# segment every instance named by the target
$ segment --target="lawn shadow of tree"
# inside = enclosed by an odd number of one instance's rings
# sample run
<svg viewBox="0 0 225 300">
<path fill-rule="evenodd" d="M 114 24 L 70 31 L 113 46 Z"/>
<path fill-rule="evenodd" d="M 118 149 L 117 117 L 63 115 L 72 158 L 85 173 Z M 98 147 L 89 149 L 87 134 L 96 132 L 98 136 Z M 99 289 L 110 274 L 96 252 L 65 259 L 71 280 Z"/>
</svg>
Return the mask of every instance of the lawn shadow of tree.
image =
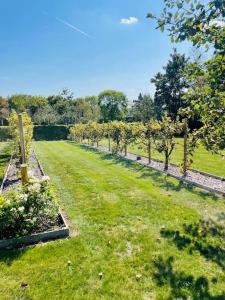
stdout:
<svg viewBox="0 0 225 300">
<path fill-rule="evenodd" d="M 31 248 L 27 247 L 29 248 L 14 249 L 8 250 L 0 250 L 0 262 L 3 262 L 5 265 L 10 266 L 11 266 L 14 261 L 19 259 Z"/>
<path fill-rule="evenodd" d="M 225 246 L 224 242 L 225 234 L 225 226 L 221 225 L 210 219 L 206 221 L 204 220 L 199 220 L 198 222 L 191 224 L 183 224 L 182 234 L 179 230 L 171 230 L 162 228 L 160 232 L 161 236 L 170 240 L 180 250 L 188 249 L 189 253 L 191 254 L 196 251 L 206 259 L 215 263 L 225 272 Z"/>
<path fill-rule="evenodd" d="M 172 256 L 164 260 L 162 256 L 158 256 L 153 262 L 154 269 L 153 278 L 156 283 L 159 287 L 170 286 L 170 294 L 167 299 L 173 300 L 174 299 L 182 299 L 205 300 L 221 300 L 225 299 L 225 293 L 218 295 L 211 295 L 210 291 L 209 282 L 205 276 L 201 276 L 195 279 L 194 276 L 186 274 L 181 271 L 175 270 L 173 265 L 174 263 L 174 257 Z M 212 282 L 214 282 L 217 280 L 213 277 Z"/>
<path fill-rule="evenodd" d="M 187 183 L 177 180 L 172 179 L 172 177 L 159 171 L 156 171 L 150 168 L 146 165 L 142 165 L 137 162 L 128 159 L 124 157 L 118 156 L 99 150 L 95 148 L 83 145 L 78 146 L 84 150 L 95 154 L 103 160 L 111 161 L 111 165 L 117 164 L 125 167 L 130 169 L 135 172 L 141 172 L 139 179 L 145 179 L 149 178 L 149 179 L 153 180 L 155 185 L 167 191 L 172 191 L 179 192 L 183 190 L 186 190 L 190 192 L 199 196 L 204 199 L 211 197 L 215 202 L 221 198 L 213 193 L 207 192 L 209 191 L 204 191 L 200 189 L 189 183 Z"/>
</svg>

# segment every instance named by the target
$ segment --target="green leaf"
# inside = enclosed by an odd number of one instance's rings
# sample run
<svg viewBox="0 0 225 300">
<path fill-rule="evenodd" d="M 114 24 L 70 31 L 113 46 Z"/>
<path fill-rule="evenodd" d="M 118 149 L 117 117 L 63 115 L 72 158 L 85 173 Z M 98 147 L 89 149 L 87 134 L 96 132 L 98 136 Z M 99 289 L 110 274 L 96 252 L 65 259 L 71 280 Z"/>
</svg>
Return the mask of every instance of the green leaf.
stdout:
<svg viewBox="0 0 225 300">
<path fill-rule="evenodd" d="M 153 14 L 152 13 L 148 13 L 147 16 L 147 18 L 151 18 L 151 19 L 155 18 Z"/>
</svg>

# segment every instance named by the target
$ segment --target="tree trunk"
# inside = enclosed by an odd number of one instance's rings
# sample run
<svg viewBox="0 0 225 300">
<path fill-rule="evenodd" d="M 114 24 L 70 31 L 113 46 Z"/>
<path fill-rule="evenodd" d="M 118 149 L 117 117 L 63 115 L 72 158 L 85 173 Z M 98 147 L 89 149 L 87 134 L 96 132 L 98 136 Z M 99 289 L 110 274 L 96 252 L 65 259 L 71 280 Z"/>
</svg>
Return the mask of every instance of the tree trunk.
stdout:
<svg viewBox="0 0 225 300">
<path fill-rule="evenodd" d="M 108 147 L 109 153 L 111 150 L 111 141 L 109 133 L 108 135 Z"/>
<path fill-rule="evenodd" d="M 19 134 L 20 138 L 20 147 L 21 151 L 20 153 L 22 164 L 26 164 L 26 150 L 24 134 L 23 122 L 23 118 L 22 114 L 19 114 L 18 117 Z"/>
<path fill-rule="evenodd" d="M 188 136 L 187 131 L 187 121 L 185 121 L 184 130 L 184 138 L 183 153 L 183 176 L 186 177 L 187 175 L 187 162 L 188 158 L 187 143 Z"/>
<path fill-rule="evenodd" d="M 124 154 L 126 158 L 127 155 L 127 145 L 125 145 L 124 150 Z"/>
<path fill-rule="evenodd" d="M 169 156 L 167 152 L 165 154 L 165 162 L 164 171 L 168 171 L 169 163 Z"/>
<path fill-rule="evenodd" d="M 152 156 L 152 152 L 151 154 L 152 148 L 151 150 L 152 146 L 151 148 L 152 144 L 151 146 L 151 141 L 149 138 L 148 145 L 148 163 L 151 164 Z"/>
<path fill-rule="evenodd" d="M 97 144 L 96 142 L 97 145 L 97 149 L 99 146 L 99 142 L 97 140 Z"/>
</svg>

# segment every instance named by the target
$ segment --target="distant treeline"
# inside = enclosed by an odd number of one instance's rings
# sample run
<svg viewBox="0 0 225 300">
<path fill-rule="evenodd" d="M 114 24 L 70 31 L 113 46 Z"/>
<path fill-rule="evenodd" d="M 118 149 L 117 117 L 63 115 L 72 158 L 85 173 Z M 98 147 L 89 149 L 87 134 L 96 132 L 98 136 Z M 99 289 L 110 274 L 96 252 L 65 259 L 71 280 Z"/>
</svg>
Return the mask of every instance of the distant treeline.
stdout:
<svg viewBox="0 0 225 300">
<path fill-rule="evenodd" d="M 57 95 L 51 95 L 47 97 L 21 94 L 12 95 L 7 98 L 0 97 L 0 119 L 1 125 L 8 125 L 7 121 L 11 111 L 22 112 L 27 111 L 31 117 L 34 125 L 66 125 L 82 123 L 87 123 L 91 121 L 95 121 L 100 123 L 113 121 L 144 122 L 148 122 L 155 119 L 160 121 L 165 114 L 168 114 L 174 121 L 177 117 L 179 109 L 188 107 L 183 97 L 185 90 L 188 88 L 189 84 L 184 71 L 189 62 L 188 58 L 174 50 L 167 64 L 163 69 L 163 73 L 158 73 L 150 80 L 155 86 L 156 91 L 154 97 L 147 94 L 140 93 L 137 99 L 133 100 L 133 103 L 129 104 L 126 94 L 119 91 L 109 90 L 104 91 L 97 96 L 89 96 L 76 98 L 70 90 L 64 89 Z M 199 127 L 198 116 L 194 116 L 191 127 L 194 128 Z"/>
</svg>

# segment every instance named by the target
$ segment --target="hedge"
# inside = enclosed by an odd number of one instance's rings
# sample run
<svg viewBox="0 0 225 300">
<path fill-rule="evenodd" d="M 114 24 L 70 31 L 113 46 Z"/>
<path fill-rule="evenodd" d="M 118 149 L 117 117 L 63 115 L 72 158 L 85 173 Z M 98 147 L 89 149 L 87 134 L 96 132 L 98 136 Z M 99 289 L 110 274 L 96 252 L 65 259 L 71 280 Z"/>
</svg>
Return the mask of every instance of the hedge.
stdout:
<svg viewBox="0 0 225 300">
<path fill-rule="evenodd" d="M 65 125 L 53 125 L 47 126 L 37 125 L 39 126 L 35 126 L 34 129 L 33 136 L 34 140 L 39 141 L 44 140 L 48 141 L 61 140 L 65 140 L 68 138 L 69 132 L 69 127 Z"/>
<path fill-rule="evenodd" d="M 11 139 L 10 128 L 9 126 L 0 126 L 0 142 L 3 142 L 8 140 Z"/>
</svg>

